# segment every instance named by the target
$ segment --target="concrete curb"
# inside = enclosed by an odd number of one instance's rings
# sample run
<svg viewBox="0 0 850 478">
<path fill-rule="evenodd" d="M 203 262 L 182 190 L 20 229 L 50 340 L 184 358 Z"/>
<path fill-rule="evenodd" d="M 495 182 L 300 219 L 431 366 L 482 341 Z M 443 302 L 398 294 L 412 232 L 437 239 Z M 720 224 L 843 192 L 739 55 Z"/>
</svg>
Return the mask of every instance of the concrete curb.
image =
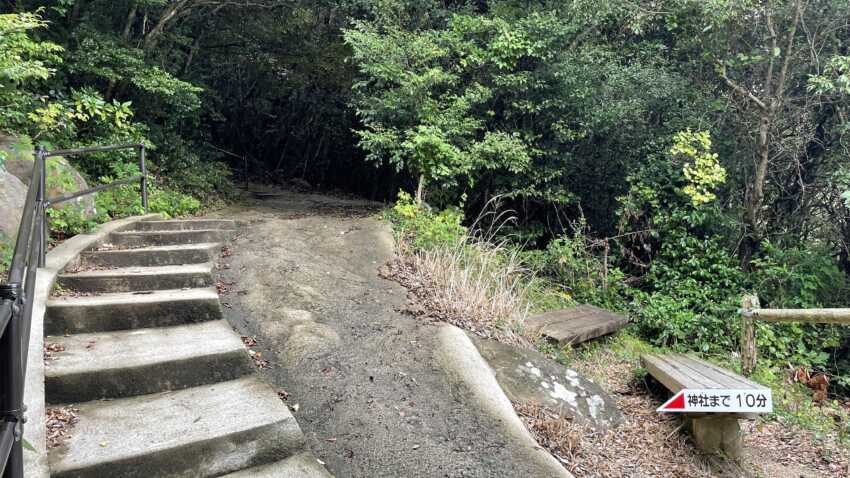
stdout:
<svg viewBox="0 0 850 478">
<path fill-rule="evenodd" d="M 482 357 L 473 343 L 461 329 L 451 325 L 443 325 L 439 327 L 436 357 L 439 365 L 446 371 L 453 382 L 463 388 L 483 411 L 500 423 L 505 437 L 512 441 L 515 448 L 522 451 L 527 457 L 529 463 L 533 463 L 538 470 L 537 476 L 574 478 L 549 452 L 538 445 L 535 439 L 528 431 L 517 415 L 511 403 L 497 382 L 493 371 Z"/>
<path fill-rule="evenodd" d="M 37 451 L 24 450 L 24 476 L 35 478 L 48 478 L 50 474 L 47 459 L 46 435 L 44 426 L 45 420 L 44 364 L 42 359 L 44 342 L 43 323 L 47 300 L 58 273 L 73 261 L 77 260 L 81 252 L 96 245 L 113 232 L 127 228 L 134 223 L 144 219 L 159 218 L 160 214 L 149 214 L 144 216 L 136 216 L 112 221 L 102 225 L 94 233 L 77 235 L 65 241 L 47 254 L 45 267 L 37 270 L 33 301 L 33 309 L 24 398 L 27 409 L 28 422 L 25 428 L 24 437 Z"/>
</svg>

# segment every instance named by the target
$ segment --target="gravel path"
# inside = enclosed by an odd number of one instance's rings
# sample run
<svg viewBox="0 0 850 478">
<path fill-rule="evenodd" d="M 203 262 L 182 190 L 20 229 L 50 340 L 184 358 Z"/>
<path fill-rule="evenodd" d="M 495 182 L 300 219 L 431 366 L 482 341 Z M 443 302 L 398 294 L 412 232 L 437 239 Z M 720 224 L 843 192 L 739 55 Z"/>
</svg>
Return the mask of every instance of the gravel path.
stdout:
<svg viewBox="0 0 850 478">
<path fill-rule="evenodd" d="M 249 199 L 212 215 L 236 219 L 245 223 L 223 260 L 220 276 L 223 303 L 229 320 L 244 335 L 255 337 L 259 361 L 270 361 L 262 374 L 287 397 L 314 453 L 336 477 L 527 477 L 540 476 L 507 443 L 489 417 L 468 408 L 461 389 L 452 385 L 434 360 L 436 326 L 418 321 L 400 312 L 406 302 L 406 292 L 399 284 L 379 278 L 377 270 L 393 256 L 390 229 L 375 217 L 381 206 L 361 201 L 337 199 L 324 196 L 283 192 L 264 199 Z"/>
</svg>

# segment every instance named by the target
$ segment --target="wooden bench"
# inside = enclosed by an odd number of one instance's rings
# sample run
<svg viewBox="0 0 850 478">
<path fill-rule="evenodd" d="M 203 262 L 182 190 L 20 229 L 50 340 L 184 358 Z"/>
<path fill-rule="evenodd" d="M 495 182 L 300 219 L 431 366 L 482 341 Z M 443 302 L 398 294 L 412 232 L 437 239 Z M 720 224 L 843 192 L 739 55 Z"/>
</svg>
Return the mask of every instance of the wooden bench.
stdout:
<svg viewBox="0 0 850 478">
<path fill-rule="evenodd" d="M 609 311 L 586 304 L 567 309 L 553 310 L 526 319 L 526 326 L 530 332 L 538 334 L 556 342 L 561 346 L 574 345 L 616 332 L 628 324 L 627 318 Z"/>
<path fill-rule="evenodd" d="M 651 376 L 676 395 L 684 389 L 695 390 L 756 391 L 759 397 L 766 397 L 768 406 L 764 412 L 730 413 L 682 413 L 686 426 L 690 429 L 697 447 L 708 453 L 720 453 L 732 458 L 739 458 L 743 451 L 743 442 L 739 419 L 753 419 L 759 413 L 764 413 L 772 410 L 770 389 L 737 374 L 699 359 L 676 353 L 668 354 L 645 354 L 641 356 L 641 362 Z"/>
</svg>

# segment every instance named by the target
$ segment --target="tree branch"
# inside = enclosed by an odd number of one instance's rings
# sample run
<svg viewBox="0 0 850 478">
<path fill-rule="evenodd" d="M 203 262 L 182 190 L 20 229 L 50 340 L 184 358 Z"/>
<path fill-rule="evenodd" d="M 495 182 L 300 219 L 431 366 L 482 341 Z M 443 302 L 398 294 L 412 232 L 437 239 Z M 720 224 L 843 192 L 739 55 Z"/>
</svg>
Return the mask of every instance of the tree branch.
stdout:
<svg viewBox="0 0 850 478">
<path fill-rule="evenodd" d="M 787 73 L 792 53 L 797 27 L 801 17 L 802 11 L 802 0 L 796 0 L 795 5 L 795 10 L 794 19 L 788 34 L 784 61 L 781 69 L 776 92 L 777 103 L 779 103 L 784 93 L 784 85 L 787 77 Z"/>
<path fill-rule="evenodd" d="M 767 110 L 768 106 L 760 99 L 751 92 L 736 83 L 732 80 L 726 75 L 725 68 L 721 66 L 721 75 L 727 84 L 729 86 L 735 91 L 741 95 L 747 98 L 758 106 L 761 110 Z"/>
</svg>

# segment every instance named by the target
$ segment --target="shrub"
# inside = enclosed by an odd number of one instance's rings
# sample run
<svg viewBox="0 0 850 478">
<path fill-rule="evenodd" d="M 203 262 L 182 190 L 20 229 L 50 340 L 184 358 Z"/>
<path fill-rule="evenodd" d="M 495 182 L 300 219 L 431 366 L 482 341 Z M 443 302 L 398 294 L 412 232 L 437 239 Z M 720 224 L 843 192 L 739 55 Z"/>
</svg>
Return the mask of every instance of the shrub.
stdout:
<svg viewBox="0 0 850 478">
<path fill-rule="evenodd" d="M 162 187 L 152 181 L 148 182 L 148 190 L 149 212 L 162 214 L 166 217 L 174 217 L 197 213 L 201 208 L 200 201 L 189 195 Z M 97 197 L 97 206 L 99 211 L 103 211 L 112 218 L 144 214 L 139 184 L 131 184 L 99 193 Z M 107 183 L 141 174 L 136 163 L 116 163 L 112 168 L 114 176 L 105 176 L 100 178 L 100 183 Z"/>
<path fill-rule="evenodd" d="M 817 247 L 782 248 L 770 242 L 763 242 L 760 256 L 753 260 L 755 268 L 749 276 L 749 288 L 758 293 L 762 307 L 781 308 L 822 308 L 846 306 L 848 287 L 847 278 L 834 262 L 828 251 Z M 775 360 L 796 365 L 819 366 L 834 365 L 830 352 L 837 350 L 848 333 L 846 328 L 827 325 L 792 323 L 758 323 L 757 332 L 759 351 Z"/>
<path fill-rule="evenodd" d="M 626 302 L 626 288 L 622 271 L 614 265 L 614 258 L 609 256 L 609 242 L 605 240 L 594 240 L 587 233 L 584 222 L 574 225 L 572 235 L 563 235 L 551 241 L 543 251 L 534 250 L 523 252 L 523 258 L 531 269 L 548 282 L 550 287 L 561 290 L 566 300 L 582 303 L 587 303 L 618 310 L 624 309 Z"/>
<path fill-rule="evenodd" d="M 14 250 L 14 245 L 13 241 L 0 231 L 0 281 L 5 281 L 9 267 L 10 267 Z"/>
<path fill-rule="evenodd" d="M 388 213 L 389 218 L 394 227 L 400 248 L 409 248 L 413 251 L 429 250 L 438 247 L 450 247 L 464 240 L 467 229 L 462 223 L 464 217 L 462 212 L 457 208 L 451 208 L 438 212 L 434 212 L 428 207 L 417 205 L 408 193 L 400 191 L 398 197 L 398 201 Z"/>
<path fill-rule="evenodd" d="M 100 222 L 104 222 L 105 216 L 102 212 L 94 217 L 87 217 L 83 208 L 74 204 L 68 204 L 62 208 L 56 208 L 52 207 L 47 209 L 47 214 L 51 233 L 60 238 L 70 237 L 79 234 L 90 232 Z"/>
</svg>

